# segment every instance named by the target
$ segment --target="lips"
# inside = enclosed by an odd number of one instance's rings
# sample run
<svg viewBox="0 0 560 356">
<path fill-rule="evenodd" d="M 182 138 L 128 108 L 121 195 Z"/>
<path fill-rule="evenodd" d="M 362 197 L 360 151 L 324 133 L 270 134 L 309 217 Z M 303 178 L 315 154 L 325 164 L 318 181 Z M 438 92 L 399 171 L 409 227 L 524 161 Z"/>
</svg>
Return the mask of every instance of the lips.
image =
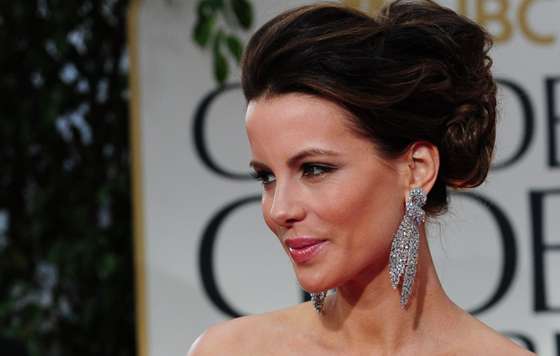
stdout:
<svg viewBox="0 0 560 356">
<path fill-rule="evenodd" d="M 310 260 L 317 255 L 326 244 L 328 242 L 325 240 L 313 238 L 290 238 L 285 241 L 292 259 L 298 264 L 302 264 Z"/>
</svg>

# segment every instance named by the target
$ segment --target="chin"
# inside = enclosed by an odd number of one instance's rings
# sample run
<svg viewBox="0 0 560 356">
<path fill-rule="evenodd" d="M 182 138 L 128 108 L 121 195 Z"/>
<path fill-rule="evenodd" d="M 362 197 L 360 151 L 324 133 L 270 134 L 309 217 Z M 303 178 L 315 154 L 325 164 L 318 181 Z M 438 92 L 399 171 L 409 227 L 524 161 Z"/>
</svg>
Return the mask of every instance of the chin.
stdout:
<svg viewBox="0 0 560 356">
<path fill-rule="evenodd" d="M 315 270 L 302 270 L 300 265 L 294 265 L 295 274 L 299 284 L 302 289 L 309 293 L 316 293 L 334 288 L 336 288 L 334 281 L 326 278 L 325 274 L 319 271 Z"/>
</svg>

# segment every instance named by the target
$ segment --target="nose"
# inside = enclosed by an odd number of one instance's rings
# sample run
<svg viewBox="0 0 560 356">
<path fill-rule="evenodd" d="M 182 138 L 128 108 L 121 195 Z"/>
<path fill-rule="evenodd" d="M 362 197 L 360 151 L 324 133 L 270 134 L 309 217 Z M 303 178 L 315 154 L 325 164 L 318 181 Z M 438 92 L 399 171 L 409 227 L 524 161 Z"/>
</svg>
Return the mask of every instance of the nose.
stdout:
<svg viewBox="0 0 560 356">
<path fill-rule="evenodd" d="M 287 184 L 280 185 L 278 181 L 277 183 L 269 213 L 270 217 L 275 223 L 284 227 L 290 226 L 298 221 L 301 221 L 305 216 L 305 210 L 303 204 L 301 194 L 294 187 Z"/>
</svg>

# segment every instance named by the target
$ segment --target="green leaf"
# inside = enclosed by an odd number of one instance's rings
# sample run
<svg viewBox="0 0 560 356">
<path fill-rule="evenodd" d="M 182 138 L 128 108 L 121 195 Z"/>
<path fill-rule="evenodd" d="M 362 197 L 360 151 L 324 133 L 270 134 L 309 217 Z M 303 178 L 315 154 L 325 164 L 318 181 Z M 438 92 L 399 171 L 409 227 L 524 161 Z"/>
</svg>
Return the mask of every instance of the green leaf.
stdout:
<svg viewBox="0 0 560 356">
<path fill-rule="evenodd" d="M 221 9 L 223 8 L 224 4 L 223 5 L 223 0 L 204 0 L 200 1 L 197 8 L 198 18 L 206 18 L 215 16 L 216 12 Z"/>
<path fill-rule="evenodd" d="M 204 0 L 199 2 L 197 9 L 197 18 L 193 32 L 193 40 L 200 46 L 204 48 L 208 43 L 212 34 L 216 20 L 218 12 L 223 9 L 224 5 L 223 0 Z"/>
<path fill-rule="evenodd" d="M 215 53 L 214 58 L 214 76 L 216 80 L 217 80 L 219 84 L 224 84 L 224 83 L 227 78 L 229 74 L 229 66 L 225 56 L 220 52 L 219 51 Z"/>
<path fill-rule="evenodd" d="M 252 6 L 250 2 L 246 0 L 231 0 L 231 6 L 236 17 L 239 23 L 243 29 L 249 29 L 253 22 L 253 10 Z"/>
<path fill-rule="evenodd" d="M 199 18 L 194 28 L 193 35 L 193 39 L 199 46 L 204 47 L 208 44 L 215 22 L 215 15 L 210 17 L 203 17 Z"/>
<path fill-rule="evenodd" d="M 227 46 L 230 52 L 234 57 L 237 63 L 240 63 L 243 50 L 243 46 L 240 40 L 236 36 L 232 35 L 228 36 L 227 35 L 226 42 Z"/>
<path fill-rule="evenodd" d="M 214 66 L 214 76 L 217 81 L 220 85 L 224 84 L 229 74 L 229 65 L 226 58 L 222 52 L 221 45 L 224 39 L 223 31 L 218 31 L 218 32 L 214 40 L 213 52 Z"/>
</svg>

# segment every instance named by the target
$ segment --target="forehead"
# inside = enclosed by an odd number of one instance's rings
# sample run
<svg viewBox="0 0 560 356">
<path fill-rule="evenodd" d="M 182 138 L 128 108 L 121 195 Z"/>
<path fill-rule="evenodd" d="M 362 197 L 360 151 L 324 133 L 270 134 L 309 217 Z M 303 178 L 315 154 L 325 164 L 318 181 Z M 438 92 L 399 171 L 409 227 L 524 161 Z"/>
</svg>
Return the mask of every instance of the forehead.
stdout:
<svg viewBox="0 0 560 356">
<path fill-rule="evenodd" d="M 295 93 L 291 93 L 269 97 L 265 97 L 250 101 L 247 108 L 245 123 L 250 140 L 264 141 L 279 140 L 302 141 L 311 142 L 315 140 L 328 141 L 334 143 L 360 138 L 351 128 L 351 114 L 333 102 L 314 96 Z"/>
</svg>

